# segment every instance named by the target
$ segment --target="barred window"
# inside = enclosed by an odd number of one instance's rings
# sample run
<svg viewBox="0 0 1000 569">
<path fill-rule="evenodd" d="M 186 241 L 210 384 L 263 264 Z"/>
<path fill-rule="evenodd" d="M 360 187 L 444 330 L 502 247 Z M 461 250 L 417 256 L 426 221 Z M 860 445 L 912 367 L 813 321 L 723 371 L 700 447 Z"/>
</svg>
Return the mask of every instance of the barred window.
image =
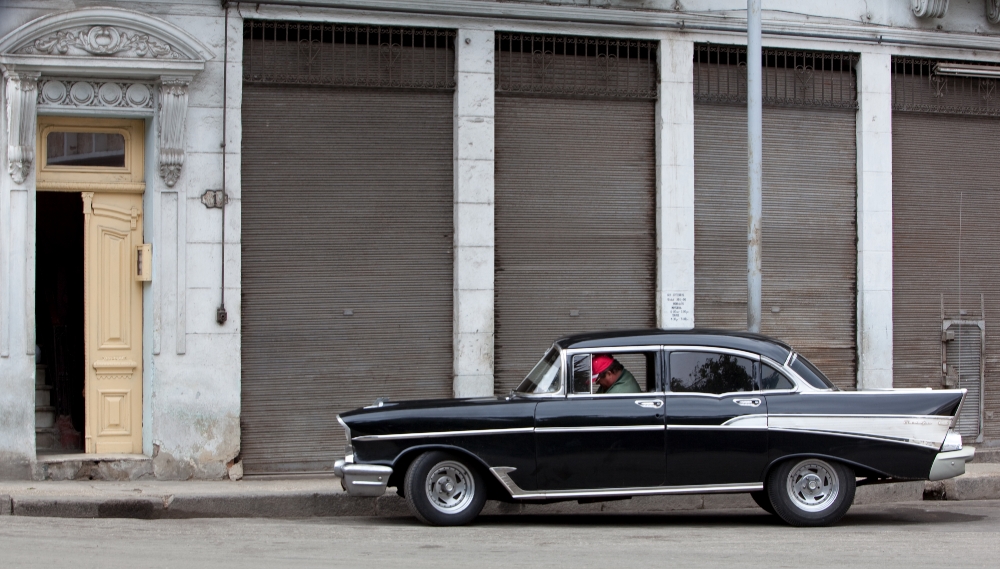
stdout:
<svg viewBox="0 0 1000 569">
<path fill-rule="evenodd" d="M 894 110 L 903 111 L 986 116 L 1000 116 L 1000 95 L 997 91 L 997 80 L 992 78 L 942 75 L 938 70 L 938 65 L 952 63 L 971 63 L 964 62 L 898 57 L 892 59 L 892 93 Z M 995 67 L 1000 72 L 1000 65 L 976 63 L 977 66 Z"/>
<path fill-rule="evenodd" d="M 854 67 L 860 57 L 856 54 L 833 52 L 816 52 L 795 50 L 763 49 L 762 54 L 762 80 L 763 104 L 777 106 L 815 106 L 839 108 L 857 108 L 857 87 Z M 747 47 L 706 44 L 696 44 L 694 56 L 694 97 L 697 102 L 742 103 L 747 102 Z"/>
<path fill-rule="evenodd" d="M 656 56 L 657 42 L 631 39 L 566 36 L 499 32 L 496 35 L 496 57 L 495 66 L 496 88 L 497 93 L 639 99 L 657 99 L 657 67 Z"/>
<path fill-rule="evenodd" d="M 376 87 L 447 90 L 455 89 L 455 71 L 454 30 L 278 21 L 246 20 L 244 24 L 244 81 L 251 83 L 273 83 L 361 87 Z"/>
</svg>

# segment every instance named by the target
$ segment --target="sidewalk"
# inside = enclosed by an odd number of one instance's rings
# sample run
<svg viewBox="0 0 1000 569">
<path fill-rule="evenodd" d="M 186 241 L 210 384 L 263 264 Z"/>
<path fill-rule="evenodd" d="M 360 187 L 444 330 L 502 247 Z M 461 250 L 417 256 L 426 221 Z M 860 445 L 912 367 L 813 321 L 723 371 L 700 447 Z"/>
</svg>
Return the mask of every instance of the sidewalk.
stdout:
<svg viewBox="0 0 1000 569">
<path fill-rule="evenodd" d="M 90 481 L 0 481 L 0 515 L 88 518 L 121 518 L 154 519 L 209 517 L 257 517 L 282 518 L 349 516 L 410 516 L 405 501 L 391 491 L 379 498 L 353 498 L 346 495 L 336 478 L 306 479 L 279 479 L 260 478 L 240 481 L 194 481 L 172 482 L 154 480 L 127 482 Z M 630 500 L 585 504 L 570 502 L 545 505 L 488 502 L 484 515 L 597 513 L 658 513 L 683 510 L 757 508 L 748 495 L 641 496 Z M 858 489 L 855 504 L 910 502 L 924 499 L 925 493 L 929 499 L 965 500 L 1000 499 L 1000 464 L 972 463 L 963 477 L 936 483 L 918 482 L 865 486 Z"/>
</svg>

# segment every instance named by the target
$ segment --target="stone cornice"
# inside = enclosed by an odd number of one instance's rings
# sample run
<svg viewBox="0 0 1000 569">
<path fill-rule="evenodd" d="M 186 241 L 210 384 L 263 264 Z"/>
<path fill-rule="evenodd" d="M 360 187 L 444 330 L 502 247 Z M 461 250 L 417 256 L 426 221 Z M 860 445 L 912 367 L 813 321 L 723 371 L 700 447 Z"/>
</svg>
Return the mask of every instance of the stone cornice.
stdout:
<svg viewBox="0 0 1000 569">
<path fill-rule="evenodd" d="M 328 21 L 338 16 L 332 10 L 374 13 L 449 17 L 459 19 L 490 19 L 537 23 L 549 25 L 553 23 L 631 27 L 641 30 L 665 30 L 733 34 L 732 44 L 745 42 L 746 18 L 730 14 L 714 14 L 675 12 L 655 10 L 633 10 L 610 7 L 595 8 L 579 6 L 476 1 L 472 0 L 422 0 L 416 3 L 409 0 L 264 0 L 260 2 L 238 2 L 239 13 L 244 18 Z M 764 20 L 763 37 L 829 40 L 860 44 L 873 44 L 1000 52 L 1000 36 L 881 26 L 850 22 L 838 23 Z"/>
</svg>

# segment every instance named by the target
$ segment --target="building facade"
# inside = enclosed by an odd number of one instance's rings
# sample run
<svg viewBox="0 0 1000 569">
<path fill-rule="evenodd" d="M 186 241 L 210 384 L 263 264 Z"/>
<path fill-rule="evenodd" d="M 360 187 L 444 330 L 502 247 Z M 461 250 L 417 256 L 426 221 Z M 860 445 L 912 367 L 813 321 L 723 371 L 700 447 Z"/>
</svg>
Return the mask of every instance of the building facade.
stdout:
<svg viewBox="0 0 1000 569">
<path fill-rule="evenodd" d="M 4 74 L 0 195 L 0 475 L 7 477 L 218 478 L 248 474 L 328 472 L 344 447 L 335 414 L 387 395 L 393 399 L 492 396 L 512 389 L 554 337 L 585 330 L 642 327 L 746 328 L 746 15 L 743 1 L 496 2 L 484 0 L 313 2 L 9 2 L 0 8 L 0 65 Z M 969 442 L 1000 442 L 1000 349 L 988 324 L 1000 315 L 1000 197 L 990 159 L 1000 135 L 1000 4 L 994 0 L 809 3 L 764 2 L 763 332 L 790 342 L 845 389 L 961 386 L 970 390 L 958 427 Z"/>
</svg>

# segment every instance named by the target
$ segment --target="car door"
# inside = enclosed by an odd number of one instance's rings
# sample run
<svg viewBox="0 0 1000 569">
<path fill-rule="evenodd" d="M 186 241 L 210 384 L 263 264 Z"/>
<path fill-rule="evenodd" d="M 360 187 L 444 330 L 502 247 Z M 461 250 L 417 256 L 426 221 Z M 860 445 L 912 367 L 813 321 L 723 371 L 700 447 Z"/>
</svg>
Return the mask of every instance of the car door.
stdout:
<svg viewBox="0 0 1000 569">
<path fill-rule="evenodd" d="M 669 351 L 667 359 L 668 377 L 665 405 L 667 428 L 667 486 L 720 485 L 760 482 L 767 459 L 767 403 L 758 388 L 759 355 L 719 348 L 704 348 L 680 347 Z"/>
<path fill-rule="evenodd" d="M 665 482 L 664 397 L 660 388 L 661 361 L 659 349 L 614 354 L 616 358 L 636 362 L 625 365 L 626 369 L 633 368 L 642 393 L 598 394 L 591 389 L 592 353 L 572 353 L 567 356 L 569 392 L 565 398 L 541 400 L 536 407 L 535 426 L 537 471 L 536 476 L 538 489 L 544 491 L 638 488 L 661 486 Z"/>
</svg>

